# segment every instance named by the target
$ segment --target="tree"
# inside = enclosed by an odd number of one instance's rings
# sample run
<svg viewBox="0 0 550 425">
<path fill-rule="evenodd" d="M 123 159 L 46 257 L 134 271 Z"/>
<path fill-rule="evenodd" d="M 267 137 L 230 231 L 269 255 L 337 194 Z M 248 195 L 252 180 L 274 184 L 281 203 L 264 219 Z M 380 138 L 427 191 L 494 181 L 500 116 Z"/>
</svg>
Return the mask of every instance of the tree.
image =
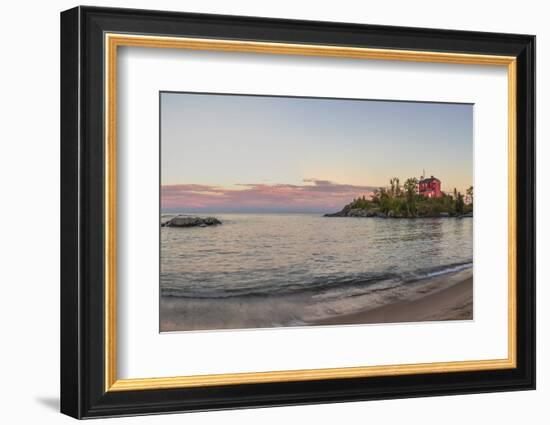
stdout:
<svg viewBox="0 0 550 425">
<path fill-rule="evenodd" d="M 469 197 L 470 197 L 471 201 L 472 205 L 473 203 L 473 197 L 474 195 L 473 190 L 473 186 L 470 186 L 467 190 L 466 192 Z"/>
<path fill-rule="evenodd" d="M 413 213 L 416 213 L 416 203 L 415 201 L 418 188 L 418 180 L 415 178 L 408 178 L 405 182 L 404 187 L 407 201 L 406 204 L 407 215 L 409 216 Z"/>
<path fill-rule="evenodd" d="M 390 192 L 391 196 L 396 197 L 394 196 L 399 196 L 401 192 L 400 181 L 398 177 L 392 177 L 394 178 L 390 179 Z"/>
<path fill-rule="evenodd" d="M 387 190 L 383 188 L 380 188 L 379 203 L 380 210 L 385 213 L 387 213 L 391 208 L 392 207 L 391 202 L 391 197 Z"/>
<path fill-rule="evenodd" d="M 418 189 L 418 180 L 415 178 L 408 178 L 405 182 L 404 187 L 407 197 L 408 201 L 413 201 Z"/>
<path fill-rule="evenodd" d="M 371 197 L 371 202 L 375 203 L 379 203 L 380 197 L 380 193 L 381 189 L 375 189 Z"/>
<path fill-rule="evenodd" d="M 458 192 L 455 204 L 455 209 L 458 214 L 463 214 L 464 212 L 464 200 L 463 195 L 459 192 Z"/>
</svg>

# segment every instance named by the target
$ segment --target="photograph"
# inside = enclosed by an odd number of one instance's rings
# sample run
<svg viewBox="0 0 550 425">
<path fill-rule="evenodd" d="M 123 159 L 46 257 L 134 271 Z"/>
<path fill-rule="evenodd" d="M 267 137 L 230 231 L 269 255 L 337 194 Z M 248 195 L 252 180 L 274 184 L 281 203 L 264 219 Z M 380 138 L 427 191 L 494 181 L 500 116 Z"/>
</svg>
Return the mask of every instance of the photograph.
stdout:
<svg viewBox="0 0 550 425">
<path fill-rule="evenodd" d="M 358 99 L 160 91 L 160 332 L 222 330 L 465 320 L 473 320 L 473 216 L 474 212 L 473 133 L 473 104 L 374 99 Z"/>
<path fill-rule="evenodd" d="M 32 354 L 45 337 L 59 344 L 40 365 L 56 365 L 30 374 L 38 377 L 37 403 L 52 405 L 56 393 L 60 413 L 79 419 L 150 415 L 242 409 L 256 409 L 250 417 L 275 407 L 340 403 L 345 410 L 370 400 L 368 417 L 388 422 L 387 400 L 415 399 L 422 419 L 426 410 L 418 398 L 465 400 L 461 408 L 440 406 L 440 412 L 470 412 L 488 408 L 518 423 L 525 411 L 537 412 L 544 393 L 532 391 L 527 405 L 502 401 L 505 392 L 535 390 L 537 378 L 537 308 L 536 167 L 536 34 L 546 29 L 540 12 L 531 26 L 514 11 L 500 10 L 497 24 L 488 11 L 457 8 L 446 23 L 398 6 L 377 17 L 371 7 L 350 9 L 336 3 L 331 14 L 300 10 L 296 2 L 285 11 L 257 15 L 259 9 L 153 10 L 117 7 L 76 6 L 62 11 L 49 32 L 38 26 L 57 41 L 20 58 L 31 71 L 46 57 L 60 57 L 59 67 L 50 67 L 57 84 L 39 84 L 40 88 L 59 90 L 60 108 L 46 108 L 33 125 L 18 83 L 13 86 L 24 117 L 11 139 L 18 140 L 28 127 L 40 136 L 30 138 L 58 159 L 29 154 L 28 143 L 6 163 L 15 179 L 12 188 L 29 202 L 9 202 L 16 215 L 35 214 L 42 197 L 57 204 L 40 212 L 54 217 L 42 229 L 59 228 L 61 263 L 39 254 L 36 259 L 59 272 L 60 291 L 47 288 L 31 310 L 57 310 L 52 320 L 7 327 L 15 332 L 50 324 L 56 335 L 39 332 L 26 346 Z M 55 171 L 60 197 L 40 190 L 27 194 L 46 174 L 26 185 L 16 183 L 43 162 Z M 17 234 L 24 255 L 13 281 L 21 281 L 21 270 L 40 271 L 32 282 L 43 280 L 44 268 L 29 259 L 29 241 L 51 245 L 52 237 L 24 238 Z M 60 149 L 50 149 L 42 134 L 51 123 L 60 135 Z M 6 316 L 26 320 L 18 302 Z M 409 408 L 396 410 L 395 422 L 412 417 Z M 28 398 L 23 397 L 13 412 L 28 411 Z M 20 232 L 12 223 L 37 221 L 35 217 L 5 221 Z M 51 104 L 53 94 L 33 97 Z M 54 392 L 39 393 L 49 381 Z"/>
</svg>

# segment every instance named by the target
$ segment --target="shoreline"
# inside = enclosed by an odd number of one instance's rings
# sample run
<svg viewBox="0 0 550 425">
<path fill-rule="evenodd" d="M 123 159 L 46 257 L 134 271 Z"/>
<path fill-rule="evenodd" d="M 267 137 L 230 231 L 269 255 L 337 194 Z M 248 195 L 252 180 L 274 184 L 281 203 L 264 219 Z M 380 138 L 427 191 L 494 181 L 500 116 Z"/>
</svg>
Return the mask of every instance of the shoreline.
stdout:
<svg viewBox="0 0 550 425">
<path fill-rule="evenodd" d="M 473 218 L 473 214 L 471 213 L 464 214 L 458 215 L 452 215 L 448 213 L 441 213 L 438 215 L 402 216 L 403 215 L 388 215 L 379 213 L 368 215 L 366 213 L 362 215 L 351 215 L 343 214 L 340 212 L 335 213 L 326 213 L 322 215 L 322 217 L 331 218 L 365 218 L 398 219 L 405 219 L 409 220 L 420 219 L 448 218 L 460 219 Z"/>
<path fill-rule="evenodd" d="M 410 284 L 407 294 L 395 295 L 395 301 L 380 305 L 370 305 L 351 312 L 316 318 L 303 316 L 313 306 L 306 304 L 310 297 L 284 297 L 278 302 L 268 297 L 254 297 L 245 302 L 241 299 L 219 299 L 214 301 L 206 299 L 182 299 L 160 296 L 160 332 L 232 330 L 301 327 L 378 324 L 459 320 L 473 320 L 473 282 L 472 267 L 463 270 L 430 277 Z"/>
<path fill-rule="evenodd" d="M 457 273 L 453 276 L 455 281 L 450 285 L 438 290 L 430 291 L 425 294 L 421 291 L 415 299 L 398 301 L 375 308 L 337 316 L 316 321 L 313 325 L 373 324 L 456 320 L 473 320 L 473 280 L 471 269 Z M 449 276 L 433 278 L 433 284 L 442 283 L 449 279 Z"/>
</svg>

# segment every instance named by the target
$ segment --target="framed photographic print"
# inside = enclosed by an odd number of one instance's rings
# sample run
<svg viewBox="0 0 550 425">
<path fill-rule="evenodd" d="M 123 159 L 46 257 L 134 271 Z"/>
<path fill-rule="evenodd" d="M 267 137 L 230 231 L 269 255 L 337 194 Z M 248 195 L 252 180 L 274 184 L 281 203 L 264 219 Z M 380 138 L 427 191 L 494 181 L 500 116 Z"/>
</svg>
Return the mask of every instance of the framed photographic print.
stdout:
<svg viewBox="0 0 550 425">
<path fill-rule="evenodd" d="M 535 109 L 535 36 L 105 8 L 79 7 L 61 13 L 61 190 L 62 194 L 61 369 L 61 412 L 79 418 L 532 389 L 535 385 Z"/>
</svg>

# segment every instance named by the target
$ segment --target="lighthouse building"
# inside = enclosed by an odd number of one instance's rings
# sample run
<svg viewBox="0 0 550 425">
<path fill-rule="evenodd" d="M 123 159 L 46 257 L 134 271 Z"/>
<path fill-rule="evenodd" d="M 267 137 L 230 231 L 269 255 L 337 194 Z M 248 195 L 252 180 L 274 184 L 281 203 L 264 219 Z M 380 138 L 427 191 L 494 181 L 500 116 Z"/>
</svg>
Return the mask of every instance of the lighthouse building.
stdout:
<svg viewBox="0 0 550 425">
<path fill-rule="evenodd" d="M 421 178 L 418 184 L 418 191 L 419 195 L 430 198 L 439 198 L 443 196 L 443 194 L 441 191 L 441 181 L 432 175 L 430 178 L 426 178 L 422 177 Z"/>
</svg>

